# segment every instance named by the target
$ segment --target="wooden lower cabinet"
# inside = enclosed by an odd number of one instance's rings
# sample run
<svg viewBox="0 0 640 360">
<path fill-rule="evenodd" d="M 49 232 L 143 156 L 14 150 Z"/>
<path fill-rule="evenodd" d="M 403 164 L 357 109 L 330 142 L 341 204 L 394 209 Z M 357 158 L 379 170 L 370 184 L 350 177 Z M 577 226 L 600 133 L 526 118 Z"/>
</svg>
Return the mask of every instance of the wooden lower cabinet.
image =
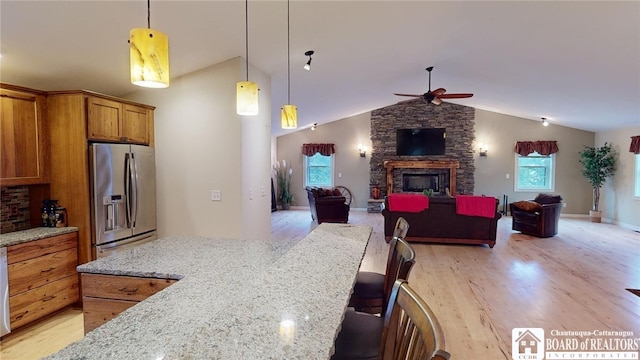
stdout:
<svg viewBox="0 0 640 360">
<path fill-rule="evenodd" d="M 112 319 L 122 312 L 138 303 L 138 301 L 121 300 L 97 298 L 83 296 L 84 333 L 86 333 L 100 326 L 106 322 Z"/>
<path fill-rule="evenodd" d="M 39 240 L 8 246 L 7 252 L 9 291 L 10 326 L 12 330 L 39 319 L 47 315 L 79 301 L 79 279 L 76 271 L 77 261 L 77 232 L 72 232 Z"/>
<path fill-rule="evenodd" d="M 143 300 L 173 284 L 178 280 L 109 275 L 82 273 L 81 278 L 83 301 L 84 327 L 85 334 L 112 319 L 125 310 Z"/>
<path fill-rule="evenodd" d="M 11 328 L 14 329 L 34 321 L 76 302 L 79 300 L 78 291 L 78 280 L 77 275 L 72 275 L 54 282 L 14 296 L 10 296 L 9 300 L 10 308 L 10 320 Z"/>
</svg>

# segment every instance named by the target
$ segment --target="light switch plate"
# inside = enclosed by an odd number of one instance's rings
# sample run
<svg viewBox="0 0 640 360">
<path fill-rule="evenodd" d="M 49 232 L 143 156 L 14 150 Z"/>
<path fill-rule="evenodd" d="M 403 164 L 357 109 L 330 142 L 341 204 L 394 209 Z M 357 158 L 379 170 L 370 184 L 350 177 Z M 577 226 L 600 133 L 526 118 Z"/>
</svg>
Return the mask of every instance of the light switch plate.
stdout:
<svg viewBox="0 0 640 360">
<path fill-rule="evenodd" d="M 221 190 L 211 190 L 211 201 L 221 201 Z"/>
</svg>

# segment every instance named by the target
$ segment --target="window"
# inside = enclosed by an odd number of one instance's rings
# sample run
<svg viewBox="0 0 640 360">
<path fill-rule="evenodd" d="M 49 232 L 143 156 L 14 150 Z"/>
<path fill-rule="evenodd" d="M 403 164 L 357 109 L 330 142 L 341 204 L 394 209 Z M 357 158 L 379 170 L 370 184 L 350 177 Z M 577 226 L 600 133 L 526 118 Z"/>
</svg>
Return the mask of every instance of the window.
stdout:
<svg viewBox="0 0 640 360">
<path fill-rule="evenodd" d="M 635 154 L 635 181 L 634 196 L 638 198 L 640 198 L 640 154 Z"/>
<path fill-rule="evenodd" d="M 317 153 L 312 156 L 304 156 L 304 186 L 333 187 L 333 155 L 328 156 L 324 156 L 319 153 Z"/>
<path fill-rule="evenodd" d="M 540 155 L 536 151 L 527 156 L 523 156 L 516 154 L 515 185 L 515 191 L 554 191 L 555 163 L 555 154 L 547 155 Z"/>
</svg>

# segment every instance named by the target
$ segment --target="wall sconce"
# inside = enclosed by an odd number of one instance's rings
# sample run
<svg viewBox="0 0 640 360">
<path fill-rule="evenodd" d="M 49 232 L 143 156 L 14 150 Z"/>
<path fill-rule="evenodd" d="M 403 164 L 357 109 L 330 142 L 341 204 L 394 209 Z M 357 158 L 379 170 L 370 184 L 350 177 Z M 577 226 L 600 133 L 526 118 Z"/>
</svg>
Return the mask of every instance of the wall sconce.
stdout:
<svg viewBox="0 0 640 360">
<path fill-rule="evenodd" d="M 366 147 L 360 144 L 358 145 L 358 149 L 360 156 L 361 157 L 366 157 Z"/>
<path fill-rule="evenodd" d="M 486 145 L 484 144 L 480 144 L 479 147 L 479 155 L 482 157 L 487 157 L 487 154 L 488 150 Z"/>
</svg>

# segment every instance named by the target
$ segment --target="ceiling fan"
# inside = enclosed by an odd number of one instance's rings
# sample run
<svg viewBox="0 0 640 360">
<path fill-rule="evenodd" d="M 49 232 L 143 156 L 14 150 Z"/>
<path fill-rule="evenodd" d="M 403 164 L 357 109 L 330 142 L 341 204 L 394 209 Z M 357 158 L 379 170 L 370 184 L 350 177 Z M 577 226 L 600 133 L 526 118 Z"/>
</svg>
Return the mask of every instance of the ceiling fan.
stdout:
<svg viewBox="0 0 640 360">
<path fill-rule="evenodd" d="M 445 94 L 446 89 L 442 88 L 438 88 L 432 91 L 431 90 L 431 71 L 433 70 L 433 66 L 430 67 L 426 68 L 429 74 L 429 78 L 428 91 L 422 95 L 410 94 L 395 93 L 395 95 L 400 96 L 405 96 L 417 98 L 423 98 L 427 103 L 431 103 L 439 106 L 442 102 L 441 98 L 442 99 L 465 98 L 473 97 L 473 93 L 469 93 Z M 398 102 L 398 104 L 414 101 L 416 99 L 411 99 Z"/>
</svg>

